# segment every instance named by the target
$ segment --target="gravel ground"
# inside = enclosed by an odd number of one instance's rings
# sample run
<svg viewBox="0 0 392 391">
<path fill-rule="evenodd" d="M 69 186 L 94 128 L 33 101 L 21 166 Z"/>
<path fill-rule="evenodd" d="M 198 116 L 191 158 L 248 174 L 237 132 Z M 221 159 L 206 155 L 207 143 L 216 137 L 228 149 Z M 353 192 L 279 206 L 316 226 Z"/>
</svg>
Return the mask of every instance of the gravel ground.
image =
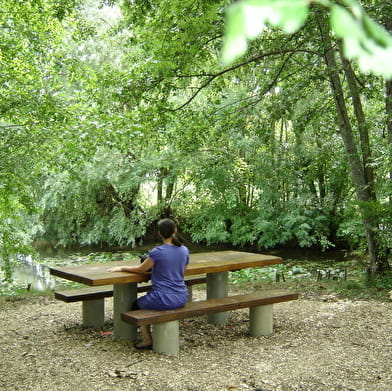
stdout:
<svg viewBox="0 0 392 391">
<path fill-rule="evenodd" d="M 275 332 L 272 336 L 252 338 L 247 335 L 248 321 L 247 310 L 233 311 L 225 328 L 208 325 L 203 317 L 188 320 L 180 326 L 181 349 L 179 355 L 174 357 L 159 355 L 149 351 L 136 351 L 130 342 L 114 340 L 111 334 L 112 326 L 110 319 L 102 332 L 80 327 L 81 303 L 66 304 L 47 297 L 8 300 L 0 299 L 0 389 L 6 391 L 20 390 L 81 391 L 101 390 L 196 391 L 250 390 L 263 391 L 309 390 L 392 391 L 392 302 L 354 301 L 342 300 L 332 296 L 319 297 L 303 297 L 297 301 L 274 305 Z M 111 319 L 111 301 L 107 299 L 106 318 Z"/>
</svg>

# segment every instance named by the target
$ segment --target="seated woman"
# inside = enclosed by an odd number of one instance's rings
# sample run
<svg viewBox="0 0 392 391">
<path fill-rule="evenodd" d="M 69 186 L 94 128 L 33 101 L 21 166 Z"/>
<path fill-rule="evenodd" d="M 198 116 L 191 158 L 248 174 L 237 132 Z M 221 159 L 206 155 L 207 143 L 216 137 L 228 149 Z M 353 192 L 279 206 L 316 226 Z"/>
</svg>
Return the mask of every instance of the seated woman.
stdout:
<svg viewBox="0 0 392 391">
<path fill-rule="evenodd" d="M 188 297 L 188 293 L 186 285 L 184 281 L 184 274 L 189 262 L 189 250 L 178 239 L 175 235 L 177 232 L 176 224 L 170 219 L 164 219 L 158 222 L 158 230 L 159 234 L 163 240 L 163 244 L 152 249 L 143 263 L 137 266 L 127 266 L 115 267 L 108 270 L 111 272 L 145 273 L 151 269 L 151 276 L 152 288 L 146 295 L 139 298 L 132 307 L 133 310 L 140 309 L 166 310 L 180 308 L 186 304 Z M 142 343 L 134 346 L 138 349 L 147 349 L 152 348 L 153 343 L 150 325 L 140 327 L 143 339 Z"/>
</svg>

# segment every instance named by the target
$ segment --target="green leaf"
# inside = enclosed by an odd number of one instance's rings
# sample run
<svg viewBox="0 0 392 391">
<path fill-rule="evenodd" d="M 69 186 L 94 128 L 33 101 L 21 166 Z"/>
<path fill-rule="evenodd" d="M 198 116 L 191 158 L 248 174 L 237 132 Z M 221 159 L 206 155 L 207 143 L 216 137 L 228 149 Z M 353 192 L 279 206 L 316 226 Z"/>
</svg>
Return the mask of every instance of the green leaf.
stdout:
<svg viewBox="0 0 392 391">
<path fill-rule="evenodd" d="M 336 5 L 331 8 L 330 24 L 336 35 L 341 38 L 345 38 L 349 36 L 359 36 L 364 34 L 360 29 L 358 23 L 354 19 L 351 13 L 346 9 L 342 7 Z"/>
<path fill-rule="evenodd" d="M 226 11 L 226 30 L 222 54 L 222 59 L 223 63 L 230 63 L 236 58 L 244 54 L 247 48 L 247 41 L 255 39 L 262 31 L 267 23 L 281 28 L 287 33 L 292 33 L 298 30 L 306 20 L 308 13 L 308 2 L 305 0 L 247 0 L 230 5 Z"/>
<path fill-rule="evenodd" d="M 298 30 L 303 24 L 306 20 L 308 13 L 308 2 L 304 0 L 283 0 L 279 1 L 274 1 L 273 6 L 275 9 L 277 18 L 276 22 L 270 18 L 270 21 L 272 24 L 282 28 L 286 33 L 292 33 Z"/>
<path fill-rule="evenodd" d="M 335 4 L 331 9 L 330 23 L 333 30 L 337 36 L 343 40 L 344 51 L 347 58 L 357 60 L 360 67 L 363 72 L 372 72 L 387 78 L 392 77 L 392 69 L 390 62 L 392 55 L 392 38 L 383 28 L 367 16 L 361 8 L 356 7 L 351 11 Z"/>
<path fill-rule="evenodd" d="M 229 7 L 226 13 L 226 28 L 224 44 L 223 48 L 222 61 L 225 63 L 230 63 L 236 58 L 242 55 L 246 52 L 247 48 L 247 43 L 245 29 L 246 31 L 246 22 L 242 6 L 238 4 L 234 4 L 233 6 Z"/>
<path fill-rule="evenodd" d="M 365 14 L 362 14 L 362 24 L 366 33 L 370 39 L 371 37 L 377 45 L 383 48 L 387 48 L 392 45 L 392 40 L 390 35 L 379 25 L 369 17 Z"/>
</svg>

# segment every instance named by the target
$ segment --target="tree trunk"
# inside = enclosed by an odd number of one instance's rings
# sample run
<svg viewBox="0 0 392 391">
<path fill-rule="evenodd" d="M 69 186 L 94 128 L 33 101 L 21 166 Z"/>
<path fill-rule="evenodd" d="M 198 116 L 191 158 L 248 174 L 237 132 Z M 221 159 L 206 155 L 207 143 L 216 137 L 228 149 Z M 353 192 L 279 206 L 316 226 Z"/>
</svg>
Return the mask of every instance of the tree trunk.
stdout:
<svg viewBox="0 0 392 391">
<path fill-rule="evenodd" d="M 386 81 L 386 116 L 387 120 L 386 124 L 388 145 L 389 147 L 389 158 L 390 166 L 389 164 L 390 169 L 389 176 L 390 181 L 392 181 L 392 79 Z M 392 20 L 390 15 L 392 8 L 392 4 L 384 2 L 383 5 L 383 23 L 386 29 L 392 34 Z M 389 198 L 390 205 L 392 203 L 392 194 Z"/>
<path fill-rule="evenodd" d="M 365 180 L 369 188 L 369 192 L 372 199 L 376 199 L 376 196 L 374 188 L 374 184 L 375 176 L 372 163 L 372 156 L 369 138 L 369 127 L 366 121 L 359 92 L 357 87 L 357 83 L 355 75 L 350 62 L 346 58 L 344 55 L 342 46 L 340 42 L 339 47 L 340 58 L 342 62 L 347 81 L 350 91 L 354 112 L 357 120 L 361 147 L 363 167 L 363 171 L 365 176 Z"/>
<path fill-rule="evenodd" d="M 318 181 L 319 193 L 320 205 L 324 204 L 327 192 L 326 190 L 325 173 L 324 165 L 321 162 L 318 166 L 317 179 Z M 317 138 L 316 143 L 318 150 L 321 151 L 322 149 L 321 143 L 319 138 Z"/>
<path fill-rule="evenodd" d="M 171 177 L 167 184 L 166 188 L 165 197 L 164 216 L 162 217 L 173 217 L 173 211 L 171 207 L 171 203 L 175 186 L 175 179 Z"/>
<path fill-rule="evenodd" d="M 365 174 L 365 165 L 361 160 L 355 140 L 353 129 L 349 118 L 342 85 L 339 73 L 338 66 L 329 33 L 326 29 L 327 24 L 324 20 L 320 20 L 320 30 L 323 41 L 326 45 L 324 56 L 327 67 L 331 88 L 334 99 L 337 117 L 337 121 L 340 133 L 343 140 L 352 178 L 360 208 L 366 235 L 370 260 L 368 271 L 371 275 L 382 274 L 388 267 L 386 259 L 380 256 L 379 242 L 377 236 L 378 226 L 376 216 L 368 211 L 368 206 L 371 201 L 375 201 L 374 194 L 371 190 L 371 184 Z M 366 151 L 366 140 L 362 140 L 365 145 L 365 155 L 371 151 Z M 357 115 L 361 115 L 358 110 Z"/>
<path fill-rule="evenodd" d="M 162 168 L 159 168 L 157 182 L 157 203 L 158 207 L 162 207 L 160 206 L 163 205 L 163 181 L 165 174 L 164 170 L 166 170 Z"/>
<path fill-rule="evenodd" d="M 387 130 L 387 137 L 389 149 L 389 160 L 390 164 L 389 165 L 390 169 L 389 176 L 389 180 L 392 181 L 392 79 L 386 82 L 386 108 L 387 122 L 386 126 Z M 392 204 L 392 195 L 390 195 L 389 200 L 390 204 Z"/>
<path fill-rule="evenodd" d="M 173 179 L 168 180 L 169 175 L 171 170 L 165 167 L 161 167 L 158 172 L 157 193 L 157 201 L 158 207 L 160 211 L 160 217 L 163 218 L 172 216 L 173 212 L 171 208 L 171 200 L 174 190 L 175 184 L 175 180 Z M 164 185 L 166 179 L 166 189 Z"/>
</svg>

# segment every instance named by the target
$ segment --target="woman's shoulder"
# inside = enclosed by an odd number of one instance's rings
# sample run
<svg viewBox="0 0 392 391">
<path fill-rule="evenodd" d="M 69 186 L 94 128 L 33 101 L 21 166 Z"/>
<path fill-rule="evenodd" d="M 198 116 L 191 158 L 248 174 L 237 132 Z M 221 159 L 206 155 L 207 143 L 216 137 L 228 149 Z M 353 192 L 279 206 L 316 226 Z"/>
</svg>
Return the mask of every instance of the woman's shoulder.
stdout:
<svg viewBox="0 0 392 391">
<path fill-rule="evenodd" d="M 153 254 L 157 254 L 162 252 L 163 250 L 164 252 L 164 245 L 160 245 L 155 247 L 149 251 L 149 255 Z"/>
<path fill-rule="evenodd" d="M 154 253 L 158 253 L 163 252 L 169 250 L 174 250 L 183 251 L 189 253 L 189 249 L 184 245 L 178 246 L 167 244 L 163 244 L 158 246 L 157 246 L 150 250 L 149 254 Z"/>
<path fill-rule="evenodd" d="M 188 253 L 189 255 L 189 250 L 185 245 L 181 245 L 180 248 L 184 249 L 182 250 Z"/>
</svg>

